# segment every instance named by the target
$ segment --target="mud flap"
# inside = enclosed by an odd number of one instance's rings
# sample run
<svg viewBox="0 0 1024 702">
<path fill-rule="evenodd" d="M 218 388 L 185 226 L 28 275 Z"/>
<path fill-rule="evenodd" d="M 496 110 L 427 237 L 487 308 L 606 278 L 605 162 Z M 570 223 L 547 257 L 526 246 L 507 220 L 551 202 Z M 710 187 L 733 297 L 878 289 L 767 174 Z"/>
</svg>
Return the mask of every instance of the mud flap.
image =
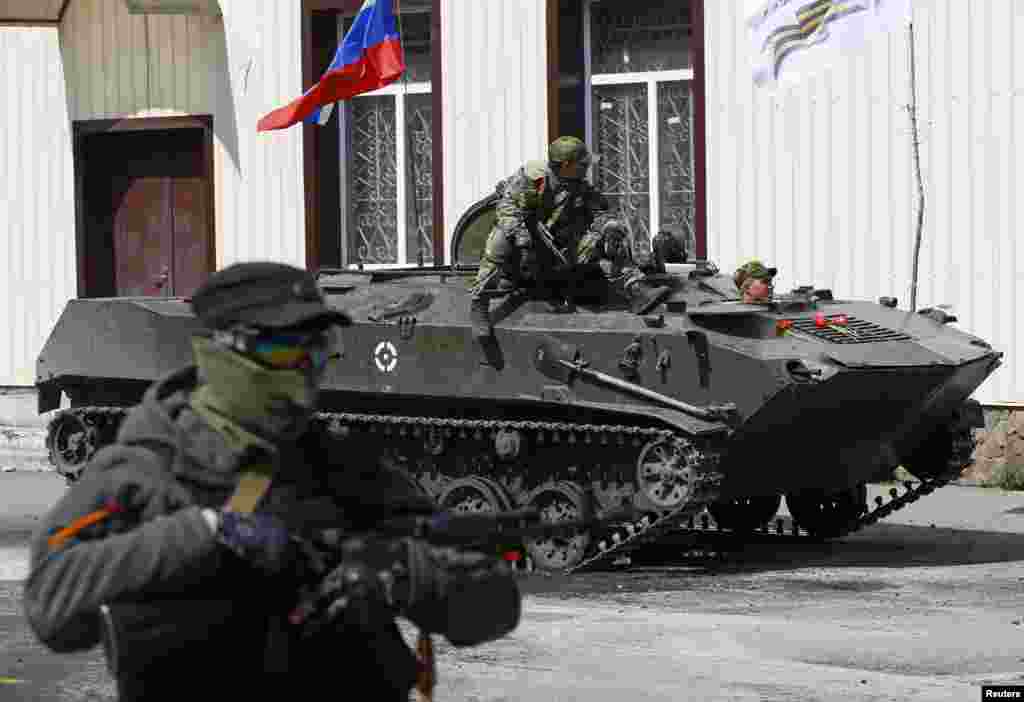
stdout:
<svg viewBox="0 0 1024 702">
<path fill-rule="evenodd" d="M 37 410 L 40 415 L 59 407 L 61 400 L 61 389 L 58 383 L 50 381 L 43 383 L 37 385 Z"/>
<path fill-rule="evenodd" d="M 981 404 L 975 400 L 967 400 L 954 413 L 952 425 L 955 430 L 967 431 L 977 428 L 982 428 L 985 426 L 984 415 Z"/>
</svg>

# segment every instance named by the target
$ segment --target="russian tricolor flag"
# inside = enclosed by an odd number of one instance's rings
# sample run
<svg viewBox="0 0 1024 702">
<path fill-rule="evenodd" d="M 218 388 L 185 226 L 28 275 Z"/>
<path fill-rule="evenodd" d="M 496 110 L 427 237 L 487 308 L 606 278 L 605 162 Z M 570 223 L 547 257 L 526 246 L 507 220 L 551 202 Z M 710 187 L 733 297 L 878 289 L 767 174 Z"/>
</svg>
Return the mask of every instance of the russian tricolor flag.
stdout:
<svg viewBox="0 0 1024 702">
<path fill-rule="evenodd" d="M 383 87 L 397 80 L 403 73 L 405 66 L 393 8 L 393 0 L 365 0 L 323 77 L 309 90 L 293 102 L 266 115 L 258 122 L 257 131 L 284 129 L 302 121 L 324 124 L 329 119 L 334 103 Z"/>
</svg>

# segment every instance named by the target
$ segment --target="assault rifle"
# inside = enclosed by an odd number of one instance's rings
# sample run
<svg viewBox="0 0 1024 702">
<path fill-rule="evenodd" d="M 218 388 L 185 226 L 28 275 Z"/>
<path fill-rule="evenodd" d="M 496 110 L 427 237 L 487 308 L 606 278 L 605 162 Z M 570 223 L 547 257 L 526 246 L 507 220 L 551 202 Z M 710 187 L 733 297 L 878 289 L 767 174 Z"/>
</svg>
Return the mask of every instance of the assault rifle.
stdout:
<svg viewBox="0 0 1024 702">
<path fill-rule="evenodd" d="M 110 672 L 117 679 L 122 700 L 138 698 L 146 670 L 159 660 L 161 666 L 179 666 L 183 670 L 206 658 L 219 659 L 224 651 L 238 649 L 239 641 L 260 640 L 265 635 L 259 627 L 266 613 L 253 603 L 229 599 L 166 599 L 157 601 L 108 603 L 101 607 L 102 641 Z M 491 553 L 520 547 L 527 542 L 549 536 L 587 530 L 628 520 L 634 516 L 633 510 L 623 510 L 597 518 L 544 523 L 538 510 L 525 509 L 498 513 L 458 514 L 444 512 L 381 521 L 365 532 L 331 529 L 321 530 L 312 541 L 293 537 L 305 555 L 295 577 L 297 592 L 303 593 L 289 619 L 294 626 L 319 628 L 332 614 L 330 602 L 317 601 L 317 586 L 325 576 L 341 563 L 340 546 L 345 539 L 357 536 L 374 536 L 386 539 L 410 537 L 422 539 L 434 545 Z M 379 660 L 387 660 L 395 651 L 378 651 Z M 381 637 L 367 637 L 383 645 Z"/>
<path fill-rule="evenodd" d="M 570 266 L 569 262 L 565 254 L 558 247 L 553 236 L 550 231 L 544 223 L 538 219 L 534 222 L 535 226 L 535 233 L 537 237 L 544 245 L 558 260 L 563 266 Z"/>
</svg>

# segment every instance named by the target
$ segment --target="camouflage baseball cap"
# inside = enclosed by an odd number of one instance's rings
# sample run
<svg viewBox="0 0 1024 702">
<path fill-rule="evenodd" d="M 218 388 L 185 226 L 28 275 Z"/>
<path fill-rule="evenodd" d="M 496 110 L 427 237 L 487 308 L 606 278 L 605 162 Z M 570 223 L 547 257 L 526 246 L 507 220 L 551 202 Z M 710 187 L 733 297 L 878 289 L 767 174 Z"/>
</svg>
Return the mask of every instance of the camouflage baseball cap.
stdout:
<svg viewBox="0 0 1024 702">
<path fill-rule="evenodd" d="M 548 158 L 549 162 L 554 163 L 561 163 L 569 161 L 577 161 L 587 165 L 598 160 L 592 155 L 584 142 L 576 137 L 568 136 L 564 136 L 557 139 L 550 144 Z"/>
<path fill-rule="evenodd" d="M 258 261 L 236 263 L 214 273 L 191 296 L 191 305 L 194 313 L 205 326 L 211 329 L 227 329 L 238 323 L 273 329 L 313 324 L 348 326 L 353 322 L 348 314 L 327 305 L 313 275 L 302 269 L 280 263 Z"/>
<path fill-rule="evenodd" d="M 734 274 L 734 281 L 737 287 L 742 288 L 744 282 L 749 279 L 758 279 L 769 283 L 777 273 L 777 269 L 766 267 L 760 260 L 752 260 L 739 267 Z"/>
</svg>

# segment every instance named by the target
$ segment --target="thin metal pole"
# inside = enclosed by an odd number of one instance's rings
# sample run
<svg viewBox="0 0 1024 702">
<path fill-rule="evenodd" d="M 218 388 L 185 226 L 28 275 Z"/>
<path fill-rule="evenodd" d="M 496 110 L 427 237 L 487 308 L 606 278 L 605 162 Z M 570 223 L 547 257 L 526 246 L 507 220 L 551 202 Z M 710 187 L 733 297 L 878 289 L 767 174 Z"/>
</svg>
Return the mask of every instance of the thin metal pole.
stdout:
<svg viewBox="0 0 1024 702">
<path fill-rule="evenodd" d="M 403 109 L 398 111 L 396 104 L 396 120 L 401 115 L 400 128 L 404 138 L 405 145 L 396 144 L 396 149 L 404 150 L 405 158 L 395 160 L 402 162 L 401 172 L 397 174 L 396 182 L 399 178 L 404 183 L 406 182 L 405 163 L 409 163 L 411 170 L 412 207 L 415 222 L 414 227 L 417 244 L 417 265 L 424 266 L 423 242 L 420 230 L 421 222 L 418 198 L 418 179 L 416 171 L 415 146 L 414 135 L 404 108 L 407 103 L 409 91 L 408 72 L 407 68 L 402 72 L 403 93 L 395 96 L 396 102 L 401 101 Z M 405 199 L 408 195 L 403 188 L 395 192 L 401 193 L 402 206 L 399 210 L 401 216 L 397 226 L 398 236 L 407 241 L 408 235 L 408 223 L 405 214 Z M 401 19 L 401 0 L 396 0 L 395 15 L 402 53 L 403 61 L 407 61 L 405 53 L 405 35 L 403 23 Z M 404 246 L 398 249 L 404 253 L 398 262 L 407 265 L 408 252 Z"/>
<path fill-rule="evenodd" d="M 912 264 L 912 275 L 910 295 L 910 311 L 916 311 L 917 286 L 920 252 L 922 241 L 925 198 L 920 163 L 920 155 L 916 108 L 915 60 L 914 45 L 913 22 L 908 24 L 909 65 L 910 79 L 910 102 L 907 107 L 911 123 L 912 142 L 915 176 L 918 188 L 918 196 L 915 243 Z"/>
</svg>

